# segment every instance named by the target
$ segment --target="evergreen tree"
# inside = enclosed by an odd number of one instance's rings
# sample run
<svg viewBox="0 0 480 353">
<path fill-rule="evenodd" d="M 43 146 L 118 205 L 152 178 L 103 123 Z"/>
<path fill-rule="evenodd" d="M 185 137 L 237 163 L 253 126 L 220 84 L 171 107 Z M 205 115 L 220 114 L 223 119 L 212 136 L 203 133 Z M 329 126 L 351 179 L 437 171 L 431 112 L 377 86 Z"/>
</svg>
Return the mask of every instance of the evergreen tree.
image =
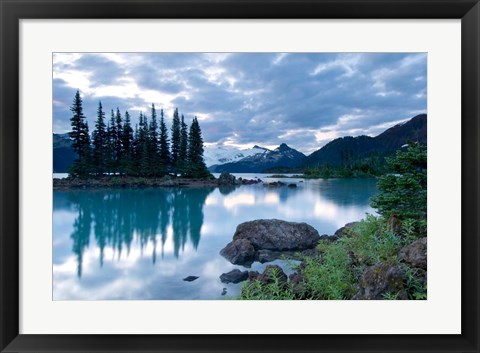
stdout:
<svg viewBox="0 0 480 353">
<path fill-rule="evenodd" d="M 150 171 L 151 175 L 156 176 L 164 173 L 164 168 L 160 165 L 159 148 L 158 127 L 156 111 L 154 104 L 152 104 L 151 109 L 151 118 L 149 126 L 149 158 Z"/>
<path fill-rule="evenodd" d="M 164 114 L 163 109 L 161 109 L 160 114 L 160 127 L 159 125 L 160 130 L 159 137 L 159 151 L 160 163 L 164 166 L 165 170 L 166 171 L 167 171 L 170 164 L 170 154 L 169 147 L 168 132 L 164 119 Z"/>
<path fill-rule="evenodd" d="M 196 116 L 194 118 L 190 127 L 189 137 L 188 144 L 188 168 L 186 175 L 190 177 L 199 178 L 212 177 L 206 166 L 203 157 L 203 140 L 200 127 Z"/>
<path fill-rule="evenodd" d="M 179 171 L 182 175 L 186 172 L 186 168 L 188 159 L 188 128 L 184 120 L 184 118 L 183 113 L 181 117 L 180 130 L 180 137 L 179 160 Z"/>
<path fill-rule="evenodd" d="M 70 109 L 73 114 L 71 118 L 70 118 L 72 130 L 69 134 L 72 139 L 72 148 L 78 157 L 75 161 L 70 170 L 70 174 L 74 176 L 84 177 L 88 175 L 91 169 L 90 156 L 91 152 L 89 131 L 85 116 L 83 114 L 83 110 L 82 101 L 79 90 L 76 91 L 73 103 Z"/>
<path fill-rule="evenodd" d="M 93 134 L 93 145 L 94 149 L 93 154 L 94 169 L 96 173 L 102 175 L 107 169 L 106 163 L 108 159 L 108 139 L 106 127 L 104 119 L 105 119 L 105 114 L 101 102 L 99 102 L 97 113 L 97 118 Z"/>
<path fill-rule="evenodd" d="M 117 133 L 116 142 L 114 146 L 115 152 L 115 164 L 117 169 L 121 174 L 122 148 L 122 135 L 123 131 L 122 120 L 121 114 L 118 107 L 117 106 L 115 118 L 116 131 Z"/>
<path fill-rule="evenodd" d="M 178 159 L 179 159 L 180 141 L 180 120 L 178 112 L 178 108 L 176 108 L 173 115 L 172 127 L 171 142 L 171 159 L 172 165 L 175 171 L 176 171 Z"/>
<path fill-rule="evenodd" d="M 108 162 L 109 172 L 117 173 L 116 154 L 116 148 L 117 144 L 118 136 L 117 126 L 113 109 L 112 108 L 110 120 L 108 124 L 107 131 L 108 131 L 109 151 Z"/>
<path fill-rule="evenodd" d="M 135 167 L 133 163 L 134 159 L 134 139 L 133 130 L 131 126 L 130 116 L 127 110 L 125 113 L 125 121 L 123 125 L 122 140 L 122 161 L 121 165 L 124 173 L 128 175 L 133 175 L 135 171 Z"/>
<path fill-rule="evenodd" d="M 372 198 L 372 207 L 376 208 L 380 214 L 386 217 L 395 216 L 400 220 L 413 219 L 420 226 L 423 221 L 426 223 L 427 213 L 427 147 L 414 142 L 406 148 L 398 150 L 394 158 L 387 158 L 387 167 L 390 173 L 386 174 L 380 178 L 377 185 L 380 193 Z"/>
<path fill-rule="evenodd" d="M 139 174 L 143 176 L 150 176 L 150 169 L 149 146 L 149 140 L 148 121 L 146 116 L 141 113 L 140 115 L 139 124 L 138 136 L 137 147 L 137 159 Z"/>
</svg>

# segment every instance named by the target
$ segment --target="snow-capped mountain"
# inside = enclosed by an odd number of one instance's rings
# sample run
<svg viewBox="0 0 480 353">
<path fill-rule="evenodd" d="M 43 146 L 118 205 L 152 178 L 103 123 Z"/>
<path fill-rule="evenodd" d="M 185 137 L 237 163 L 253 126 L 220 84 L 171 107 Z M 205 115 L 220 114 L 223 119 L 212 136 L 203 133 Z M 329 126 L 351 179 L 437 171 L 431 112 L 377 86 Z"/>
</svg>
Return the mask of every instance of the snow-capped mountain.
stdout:
<svg viewBox="0 0 480 353">
<path fill-rule="evenodd" d="M 280 146 L 273 150 L 266 150 L 262 153 L 260 153 L 243 158 L 237 161 L 225 163 L 221 165 L 215 165 L 209 168 L 212 172 L 248 173 L 263 172 L 271 168 L 285 167 L 289 168 L 298 166 L 303 162 L 306 157 L 303 153 L 291 148 L 284 143 L 283 142 Z"/>
<path fill-rule="evenodd" d="M 228 146 L 223 145 L 219 146 L 204 146 L 204 160 L 207 167 L 210 167 L 216 165 L 221 165 L 227 163 L 235 162 L 247 157 L 253 156 L 257 154 L 261 154 L 270 151 L 267 149 L 256 145 L 249 149 L 239 149 L 232 146 Z"/>
</svg>

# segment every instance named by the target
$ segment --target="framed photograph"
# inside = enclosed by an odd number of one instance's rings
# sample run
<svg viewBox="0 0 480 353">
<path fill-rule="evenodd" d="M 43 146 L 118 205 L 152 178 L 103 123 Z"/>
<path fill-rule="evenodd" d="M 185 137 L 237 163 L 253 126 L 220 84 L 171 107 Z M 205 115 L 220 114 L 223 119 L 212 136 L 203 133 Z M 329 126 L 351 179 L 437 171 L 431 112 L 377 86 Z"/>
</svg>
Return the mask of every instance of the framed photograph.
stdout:
<svg viewBox="0 0 480 353">
<path fill-rule="evenodd" d="M 476 0 L 448 1 L 323 1 L 178 1 L 21 1 L 0 0 L 2 21 L 1 56 L 1 291 L 0 348 L 2 352 L 104 351 L 347 352 L 478 352 L 479 244 L 478 240 L 479 64 L 480 6 Z"/>
</svg>

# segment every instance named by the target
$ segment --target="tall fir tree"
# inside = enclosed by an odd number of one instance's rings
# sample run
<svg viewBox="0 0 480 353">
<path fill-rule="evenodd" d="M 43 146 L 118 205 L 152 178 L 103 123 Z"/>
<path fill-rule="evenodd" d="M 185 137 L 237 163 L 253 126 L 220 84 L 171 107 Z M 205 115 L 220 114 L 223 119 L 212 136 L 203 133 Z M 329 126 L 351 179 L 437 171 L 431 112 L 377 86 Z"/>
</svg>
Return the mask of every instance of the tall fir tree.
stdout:
<svg viewBox="0 0 480 353">
<path fill-rule="evenodd" d="M 122 131 L 123 133 L 122 119 L 120 111 L 118 107 L 117 106 L 115 117 L 115 121 L 117 136 L 115 146 L 114 145 L 115 151 L 115 163 L 117 171 L 121 173 L 122 149 Z"/>
<path fill-rule="evenodd" d="M 138 166 L 140 175 L 145 176 L 151 176 L 150 162 L 149 151 L 149 134 L 148 121 L 147 116 L 141 113 L 140 117 L 139 126 L 139 130 L 138 134 L 139 136 L 137 144 L 137 150 Z"/>
<path fill-rule="evenodd" d="M 72 131 L 69 134 L 72 140 L 72 148 L 78 157 L 75 161 L 70 170 L 70 174 L 74 176 L 85 177 L 90 173 L 91 165 L 91 159 L 90 161 L 91 153 L 90 138 L 88 124 L 86 118 L 83 114 L 83 102 L 79 90 L 77 90 L 72 105 L 70 109 L 73 114 L 70 119 Z"/>
<path fill-rule="evenodd" d="M 149 155 L 150 173 L 154 176 L 158 176 L 164 173 L 164 167 L 160 164 L 159 149 L 158 127 L 156 110 L 154 104 L 152 104 L 151 109 L 151 115 L 149 127 Z"/>
<path fill-rule="evenodd" d="M 180 128 L 180 137 L 179 160 L 179 171 L 182 175 L 186 173 L 186 168 L 188 164 L 188 128 L 184 120 L 184 116 L 183 113 L 181 117 Z"/>
<path fill-rule="evenodd" d="M 95 129 L 92 134 L 93 140 L 93 164 L 94 170 L 97 174 L 102 175 L 107 171 L 107 167 L 106 163 L 108 159 L 108 143 L 107 128 L 105 122 L 105 114 L 101 102 L 99 102 L 97 113 L 97 119 L 95 125 Z"/>
<path fill-rule="evenodd" d="M 133 163 L 134 159 L 134 139 L 133 130 L 131 126 L 130 116 L 127 110 L 125 113 L 125 120 L 123 125 L 122 140 L 122 161 L 121 165 L 124 173 L 128 175 L 133 175 L 135 172 L 135 167 Z"/>
<path fill-rule="evenodd" d="M 177 167 L 177 163 L 179 159 L 180 141 L 180 120 L 178 112 L 178 108 L 175 108 L 175 110 L 173 116 L 172 124 L 171 143 L 171 162 L 174 169 L 175 171 Z"/>
<path fill-rule="evenodd" d="M 159 139 L 159 155 L 161 164 L 165 167 L 165 171 L 168 171 L 170 164 L 170 153 L 168 135 L 168 131 L 165 122 L 163 108 L 160 112 Z"/>
<path fill-rule="evenodd" d="M 203 145 L 203 140 L 201 130 L 198 122 L 197 117 L 194 117 L 191 124 L 189 133 L 188 148 L 188 166 L 186 175 L 190 177 L 199 178 L 206 178 L 212 177 L 206 166 L 203 157 L 204 150 Z"/>
<path fill-rule="evenodd" d="M 118 135 L 117 127 L 114 110 L 112 108 L 111 113 L 110 120 L 108 124 L 107 131 L 108 131 L 109 151 L 108 163 L 109 172 L 116 173 L 117 171 L 116 154 L 116 150 Z"/>
</svg>

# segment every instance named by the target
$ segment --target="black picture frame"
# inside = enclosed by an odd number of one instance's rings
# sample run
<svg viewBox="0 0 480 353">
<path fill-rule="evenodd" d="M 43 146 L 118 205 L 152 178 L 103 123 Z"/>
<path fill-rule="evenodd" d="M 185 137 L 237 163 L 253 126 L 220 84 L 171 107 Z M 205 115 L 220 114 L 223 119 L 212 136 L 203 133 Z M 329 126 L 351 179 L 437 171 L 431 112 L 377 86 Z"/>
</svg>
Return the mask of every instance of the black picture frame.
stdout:
<svg viewBox="0 0 480 353">
<path fill-rule="evenodd" d="M 479 212 L 479 158 L 480 136 L 479 125 L 480 77 L 479 73 L 480 53 L 480 6 L 477 0 L 246 0 L 95 0 L 0 0 L 1 30 L 0 55 L 1 86 L 0 106 L 0 350 L 4 352 L 275 352 L 479 352 Z M 19 334 L 19 97 L 19 19 L 68 19 L 96 19 L 209 18 L 235 19 L 240 18 L 296 18 L 300 19 L 323 18 L 351 19 L 356 18 L 385 19 L 409 18 L 435 19 L 461 19 L 462 93 L 461 101 L 462 151 L 462 215 L 461 219 L 462 239 L 462 308 L 462 335 L 248 335 L 239 337 L 235 335 L 29 335 Z"/>
</svg>

